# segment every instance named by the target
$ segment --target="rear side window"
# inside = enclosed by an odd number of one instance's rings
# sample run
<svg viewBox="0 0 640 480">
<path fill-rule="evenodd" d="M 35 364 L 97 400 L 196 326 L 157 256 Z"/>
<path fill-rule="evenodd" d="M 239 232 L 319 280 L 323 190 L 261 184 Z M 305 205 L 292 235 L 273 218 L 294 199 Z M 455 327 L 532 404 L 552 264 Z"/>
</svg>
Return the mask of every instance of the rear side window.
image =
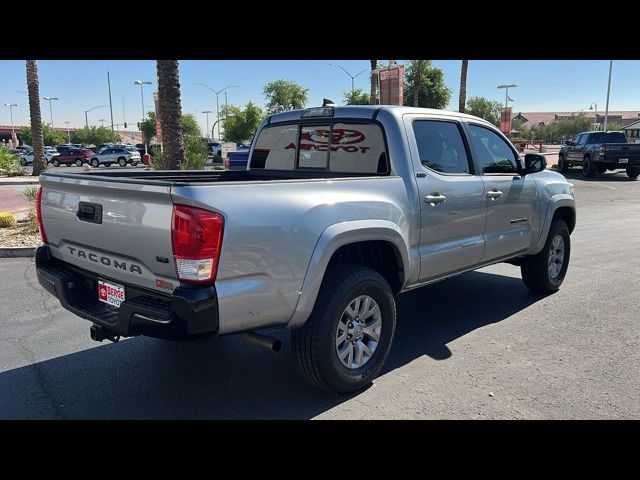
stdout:
<svg viewBox="0 0 640 480">
<path fill-rule="evenodd" d="M 356 124 L 337 123 L 333 125 L 329 168 L 331 172 L 352 173 L 383 174 L 388 172 L 385 143 L 380 126 L 374 123 Z"/>
<path fill-rule="evenodd" d="M 295 124 L 266 127 L 259 133 L 250 162 L 250 168 L 279 170 L 310 169 L 349 174 L 389 174 L 389 169 L 385 143 L 381 127 L 374 123 L 328 123 L 318 125 L 301 125 Z"/>
<path fill-rule="evenodd" d="M 470 174 L 470 168 L 467 153 L 460 130 L 456 123 L 443 121 L 418 120 L 413 123 L 413 127 L 421 162 L 426 167 L 441 173 L 458 174 Z"/>
<path fill-rule="evenodd" d="M 295 170 L 295 163 L 296 149 L 298 138 L 298 125 L 283 125 L 264 128 L 261 132 L 256 142 L 250 163 L 250 167 L 254 168 L 274 170 Z"/>
</svg>

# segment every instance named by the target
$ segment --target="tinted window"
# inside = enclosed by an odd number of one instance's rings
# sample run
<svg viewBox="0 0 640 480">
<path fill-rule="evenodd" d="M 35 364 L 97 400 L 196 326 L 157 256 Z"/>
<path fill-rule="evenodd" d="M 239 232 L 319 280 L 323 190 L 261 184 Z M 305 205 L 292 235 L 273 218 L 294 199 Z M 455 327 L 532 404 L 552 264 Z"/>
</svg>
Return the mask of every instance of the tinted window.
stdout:
<svg viewBox="0 0 640 480">
<path fill-rule="evenodd" d="M 295 169 L 295 161 L 296 147 L 298 139 L 298 125 L 284 125 L 264 128 L 257 139 L 250 162 L 250 168 L 256 168 L 276 170 L 291 170 Z"/>
<path fill-rule="evenodd" d="M 374 123 L 356 124 L 337 123 L 333 125 L 331 140 L 331 148 L 329 170 L 334 172 L 349 173 L 388 173 L 388 167 L 384 139 L 380 126 Z"/>
<path fill-rule="evenodd" d="M 472 145 L 481 173 L 518 173 L 518 163 L 516 154 L 507 143 L 504 139 L 490 129 L 470 124 L 469 129 Z"/>
<path fill-rule="evenodd" d="M 421 120 L 413 122 L 413 127 L 421 162 L 425 166 L 438 172 L 463 174 L 470 173 L 468 158 L 459 127 L 455 123 L 449 122 L 425 120 Z"/>
<path fill-rule="evenodd" d="M 579 137 L 577 143 L 576 141 L 576 145 L 582 146 L 586 144 L 589 137 L 589 134 L 581 134 Z"/>
<path fill-rule="evenodd" d="M 319 168 L 326 169 L 329 145 L 330 133 L 330 125 L 323 125 L 321 126 L 303 126 L 301 130 L 298 165 L 301 168 Z"/>
<path fill-rule="evenodd" d="M 626 143 L 626 135 L 622 132 L 613 132 L 609 133 L 605 132 L 599 132 L 597 133 L 590 134 L 589 143 L 593 144 L 608 143 Z"/>
</svg>

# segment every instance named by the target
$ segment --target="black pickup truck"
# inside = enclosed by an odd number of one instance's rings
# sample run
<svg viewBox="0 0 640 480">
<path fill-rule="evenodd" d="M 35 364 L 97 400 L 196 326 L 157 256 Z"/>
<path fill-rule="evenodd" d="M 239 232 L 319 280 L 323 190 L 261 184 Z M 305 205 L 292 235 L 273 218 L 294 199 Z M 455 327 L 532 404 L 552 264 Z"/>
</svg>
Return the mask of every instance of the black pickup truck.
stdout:
<svg viewBox="0 0 640 480">
<path fill-rule="evenodd" d="M 565 143 L 559 152 L 558 169 L 561 173 L 566 173 L 570 167 L 581 166 L 583 175 L 590 178 L 594 177 L 598 173 L 603 173 L 608 170 L 625 169 L 629 178 L 636 180 L 640 172 L 640 144 L 628 144 L 624 132 L 613 132 L 593 131 L 580 133 L 572 140 Z"/>
</svg>

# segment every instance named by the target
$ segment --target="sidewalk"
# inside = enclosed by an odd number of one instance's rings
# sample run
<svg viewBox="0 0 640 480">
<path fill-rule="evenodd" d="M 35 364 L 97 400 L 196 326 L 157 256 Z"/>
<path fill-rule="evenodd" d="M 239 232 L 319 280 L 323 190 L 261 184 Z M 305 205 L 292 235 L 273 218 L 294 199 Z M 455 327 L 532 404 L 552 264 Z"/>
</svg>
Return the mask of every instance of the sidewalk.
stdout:
<svg viewBox="0 0 640 480">
<path fill-rule="evenodd" d="M 13 213 L 19 219 L 26 218 L 28 211 L 28 202 L 23 192 L 26 185 L 22 184 L 10 184 L 0 183 L 0 212 L 8 212 Z"/>
</svg>

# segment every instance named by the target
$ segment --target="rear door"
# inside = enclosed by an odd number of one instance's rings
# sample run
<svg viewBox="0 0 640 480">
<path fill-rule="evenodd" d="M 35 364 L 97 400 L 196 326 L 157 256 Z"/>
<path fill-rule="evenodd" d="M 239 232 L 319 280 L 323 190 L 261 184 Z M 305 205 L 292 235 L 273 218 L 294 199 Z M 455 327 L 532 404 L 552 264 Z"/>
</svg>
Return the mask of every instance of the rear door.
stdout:
<svg viewBox="0 0 640 480">
<path fill-rule="evenodd" d="M 484 184 L 486 209 L 486 226 L 484 230 L 484 252 L 482 256 L 482 264 L 527 251 L 532 241 L 532 226 L 538 227 L 539 216 L 537 212 L 538 201 L 535 181 L 531 175 L 524 176 L 520 174 L 521 167 L 518 153 L 500 133 L 490 127 L 470 122 L 467 127 L 477 170 Z"/>
<path fill-rule="evenodd" d="M 42 206 L 43 223 L 51 253 L 55 257 L 84 269 L 94 272 L 107 280 L 138 285 L 147 288 L 171 291 L 178 285 L 173 257 L 171 227 L 173 206 L 169 185 L 141 185 L 132 180 L 111 179 L 104 181 L 97 179 L 86 179 L 79 175 L 70 177 L 47 173 L 39 178 L 43 189 Z"/>
<path fill-rule="evenodd" d="M 486 215 L 485 193 L 482 179 L 474 174 L 469 146 L 466 142 L 461 124 L 454 118 L 441 117 L 442 119 L 425 118 L 418 115 L 405 115 L 405 126 L 407 130 L 420 198 L 420 281 L 428 281 L 476 266 L 480 262 L 484 245 L 483 235 Z"/>
</svg>

